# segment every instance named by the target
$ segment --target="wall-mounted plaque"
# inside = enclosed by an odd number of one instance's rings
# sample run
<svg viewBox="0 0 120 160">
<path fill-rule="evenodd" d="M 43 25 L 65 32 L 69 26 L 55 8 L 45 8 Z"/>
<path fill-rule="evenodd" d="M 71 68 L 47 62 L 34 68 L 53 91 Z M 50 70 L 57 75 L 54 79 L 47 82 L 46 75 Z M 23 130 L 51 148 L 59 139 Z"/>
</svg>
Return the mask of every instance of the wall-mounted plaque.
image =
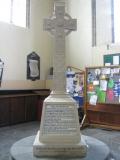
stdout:
<svg viewBox="0 0 120 160">
<path fill-rule="evenodd" d="M 32 81 L 39 79 L 40 79 L 40 57 L 34 52 L 30 53 L 27 57 L 27 79 L 34 80 Z"/>
</svg>

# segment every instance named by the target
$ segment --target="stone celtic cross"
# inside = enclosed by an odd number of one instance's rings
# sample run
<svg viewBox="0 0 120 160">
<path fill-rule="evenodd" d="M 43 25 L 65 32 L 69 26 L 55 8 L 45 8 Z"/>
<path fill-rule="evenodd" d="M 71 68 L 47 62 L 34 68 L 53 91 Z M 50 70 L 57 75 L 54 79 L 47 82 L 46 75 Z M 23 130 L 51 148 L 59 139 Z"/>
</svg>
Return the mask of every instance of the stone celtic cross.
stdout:
<svg viewBox="0 0 120 160">
<path fill-rule="evenodd" d="M 76 30 L 76 19 L 72 19 L 69 15 L 65 13 L 65 4 L 60 1 L 59 1 L 55 3 L 55 7 L 54 12 L 52 17 L 44 20 L 44 30 L 46 30 L 50 32 L 50 33 L 54 35 L 55 45 L 55 51 L 53 57 L 53 66 L 54 70 L 53 75 L 54 75 L 53 80 L 53 90 L 51 94 L 44 100 L 41 120 L 40 127 L 40 131 L 38 131 L 36 138 L 33 145 L 33 151 L 35 156 L 39 156 L 41 157 L 45 156 L 50 157 L 62 156 L 71 157 L 77 156 L 82 157 L 86 155 L 86 151 L 87 149 L 86 144 L 81 138 L 79 120 L 78 114 L 77 105 L 76 101 L 68 94 L 66 92 L 66 77 L 65 72 L 66 74 L 65 59 L 65 36 L 69 34 L 72 31 Z"/>
<path fill-rule="evenodd" d="M 75 31 L 77 27 L 76 19 L 72 19 L 69 15 L 65 13 L 65 6 L 64 2 L 56 2 L 54 11 L 53 16 L 48 19 L 44 19 L 44 30 L 49 31 L 53 36 L 54 34 L 55 40 L 55 51 L 53 57 L 53 69 L 54 67 L 53 76 L 53 94 L 64 94 L 66 91 L 66 77 L 65 73 L 66 69 L 65 62 L 65 36 L 69 34 L 71 31 Z"/>
</svg>

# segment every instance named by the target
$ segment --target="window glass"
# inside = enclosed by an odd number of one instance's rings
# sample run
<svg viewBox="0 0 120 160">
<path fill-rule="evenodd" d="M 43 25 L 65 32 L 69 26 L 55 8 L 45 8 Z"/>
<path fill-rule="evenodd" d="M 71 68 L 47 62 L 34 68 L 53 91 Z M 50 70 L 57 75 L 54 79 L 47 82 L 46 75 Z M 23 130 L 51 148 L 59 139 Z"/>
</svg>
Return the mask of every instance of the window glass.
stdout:
<svg viewBox="0 0 120 160">
<path fill-rule="evenodd" d="M 13 2 L 13 6 L 12 19 L 12 23 L 19 26 L 26 27 L 26 0 L 14 0 Z"/>
<path fill-rule="evenodd" d="M 120 0 L 92 0 L 92 45 L 95 46 L 105 45 L 113 43 L 120 43 Z"/>
<path fill-rule="evenodd" d="M 1 21 L 14 24 L 15 25 L 23 27 L 28 27 L 29 21 L 29 6 L 30 8 L 29 4 L 30 0 L 0 0 L 0 21 Z"/>
<path fill-rule="evenodd" d="M 115 39 L 115 43 L 120 43 L 120 0 L 114 0 L 114 33 Z"/>
<path fill-rule="evenodd" d="M 10 20 L 10 18 L 11 14 L 10 16 L 11 10 L 11 0 L 0 0 L 0 21 L 9 22 Z"/>
</svg>

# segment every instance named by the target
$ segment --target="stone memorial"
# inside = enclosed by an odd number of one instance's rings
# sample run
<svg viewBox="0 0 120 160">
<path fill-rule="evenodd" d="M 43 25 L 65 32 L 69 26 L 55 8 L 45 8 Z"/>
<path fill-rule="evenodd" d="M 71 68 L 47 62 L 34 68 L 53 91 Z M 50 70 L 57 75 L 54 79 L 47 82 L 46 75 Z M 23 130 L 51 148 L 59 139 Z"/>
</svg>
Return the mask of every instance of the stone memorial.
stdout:
<svg viewBox="0 0 120 160">
<path fill-rule="evenodd" d="M 65 57 L 65 36 L 69 34 L 71 31 L 75 31 L 77 26 L 76 19 L 72 19 L 65 11 L 65 3 L 60 1 L 56 1 L 54 5 L 55 5 L 53 15 L 51 18 L 47 19 L 44 20 L 44 30 L 49 31 L 55 38 L 55 51 L 53 57 L 53 69 L 54 67 L 53 76 L 53 88 L 51 93 L 49 97 L 46 98 L 43 104 L 43 108 L 41 121 L 40 130 L 38 132 L 33 145 L 33 152 L 34 156 L 43 157 L 67 156 L 68 157 L 84 157 L 86 154 L 87 150 L 87 146 L 83 138 L 80 133 L 79 117 L 78 116 L 77 104 L 75 100 L 69 96 L 66 92 L 66 77 L 65 72 L 66 74 Z"/>
</svg>

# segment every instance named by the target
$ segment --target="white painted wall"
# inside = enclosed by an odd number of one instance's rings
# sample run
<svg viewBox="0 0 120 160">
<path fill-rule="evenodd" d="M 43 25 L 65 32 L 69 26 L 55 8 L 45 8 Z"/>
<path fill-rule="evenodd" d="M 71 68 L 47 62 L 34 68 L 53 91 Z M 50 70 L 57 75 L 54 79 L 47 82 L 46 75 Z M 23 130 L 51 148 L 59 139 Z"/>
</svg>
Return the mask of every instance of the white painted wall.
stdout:
<svg viewBox="0 0 120 160">
<path fill-rule="evenodd" d="M 46 77 L 46 73 L 50 65 L 50 59 L 52 50 L 51 43 L 51 38 L 48 34 L 47 32 L 43 31 L 43 18 L 48 17 L 51 13 L 53 9 L 52 5 L 53 7 L 52 0 L 31 0 L 30 19 L 30 28 L 23 28 L 12 25 L 5 23 L 0 22 L 0 57 L 4 62 L 5 66 L 4 64 L 3 83 L 1 89 L 7 88 L 8 89 L 14 88 L 14 81 L 16 85 L 17 90 L 18 89 L 20 85 L 20 88 L 26 88 L 26 61 L 27 55 L 33 51 L 35 51 L 40 56 L 41 60 L 41 80 L 44 80 Z M 34 83 L 35 84 L 35 88 L 39 87 L 39 82 L 37 87 L 36 82 L 29 83 L 33 85 L 31 88 L 34 88 Z M 10 85 L 6 85 L 9 84 L 10 82 Z"/>
<path fill-rule="evenodd" d="M 73 32 L 67 37 L 66 42 L 66 51 L 67 61 L 67 65 L 70 65 L 78 68 L 83 69 L 87 66 L 90 66 L 92 62 L 91 47 L 91 39 L 92 41 L 91 32 L 91 1 L 89 0 L 68 0 L 68 11 L 72 18 L 77 18 L 77 31 Z"/>
<path fill-rule="evenodd" d="M 94 47 L 92 49 L 92 65 L 95 66 L 103 66 L 104 63 L 103 58 L 104 55 L 109 54 L 120 53 L 120 44 L 109 44 L 109 48 L 107 48 L 107 45 L 105 45 Z"/>
<path fill-rule="evenodd" d="M 36 50 L 36 52 L 40 54 L 41 60 L 41 77 L 42 79 L 46 79 L 46 78 L 49 68 L 52 64 L 51 65 L 52 61 L 53 45 L 53 39 L 49 32 L 43 30 L 43 19 L 45 18 L 49 18 L 52 14 L 54 6 L 53 5 L 53 0 L 33 0 L 33 5 L 34 15 L 33 19 L 34 29 L 34 47 Z"/>
</svg>

